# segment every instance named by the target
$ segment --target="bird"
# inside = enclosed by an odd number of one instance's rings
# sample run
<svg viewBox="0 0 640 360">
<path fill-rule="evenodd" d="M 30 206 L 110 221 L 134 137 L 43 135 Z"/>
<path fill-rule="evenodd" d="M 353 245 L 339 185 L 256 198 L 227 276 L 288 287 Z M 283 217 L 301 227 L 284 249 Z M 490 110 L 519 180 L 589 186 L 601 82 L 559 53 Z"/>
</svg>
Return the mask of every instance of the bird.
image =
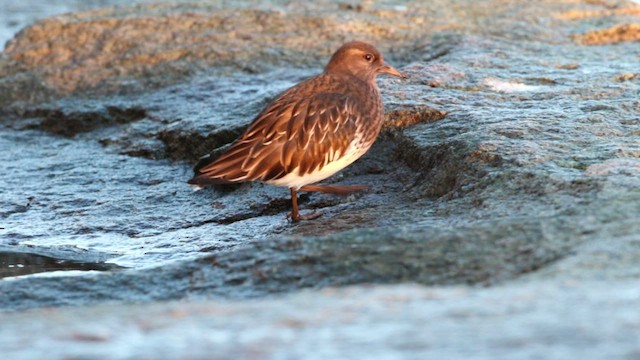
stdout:
<svg viewBox="0 0 640 360">
<path fill-rule="evenodd" d="M 311 191 L 338 194 L 345 194 L 365 190 L 367 186 L 355 185 L 327 185 L 317 184 L 353 163 L 370 149 L 379 134 L 383 124 L 383 104 L 376 82 L 377 75 L 386 74 L 401 78 L 408 78 L 395 68 L 385 63 L 383 56 L 373 45 L 360 41 L 352 41 L 344 44 L 332 55 L 323 72 L 307 79 L 281 93 L 255 117 L 246 130 L 227 150 L 214 161 L 196 170 L 196 175 L 187 183 L 199 186 L 257 181 L 290 189 L 292 210 L 289 216 L 293 222 L 317 218 L 320 214 L 301 215 L 298 206 L 298 191 Z"/>
</svg>

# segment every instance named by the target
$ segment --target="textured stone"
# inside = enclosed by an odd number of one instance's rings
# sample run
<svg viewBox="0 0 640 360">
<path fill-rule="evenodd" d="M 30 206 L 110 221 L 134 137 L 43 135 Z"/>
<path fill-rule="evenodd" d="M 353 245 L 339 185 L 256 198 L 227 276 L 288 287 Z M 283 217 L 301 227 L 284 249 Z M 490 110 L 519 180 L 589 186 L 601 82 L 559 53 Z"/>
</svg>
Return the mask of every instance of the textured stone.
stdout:
<svg viewBox="0 0 640 360">
<path fill-rule="evenodd" d="M 391 4 L 321 2 L 303 5 L 276 1 L 272 10 L 250 1 L 233 5 L 179 4 L 97 10 L 44 20 L 18 35 L 0 61 L 0 159 L 5 169 L 0 184 L 0 254 L 35 254 L 73 263 L 64 271 L 0 280 L 2 355 L 37 359 L 44 350 L 53 358 L 86 357 L 138 357 L 154 348 L 161 356 L 306 358 L 363 357 L 366 349 L 387 358 L 637 358 L 637 281 L 640 274 L 640 206 L 638 92 L 637 43 L 626 41 L 589 46 L 577 41 L 582 35 L 635 23 L 634 4 L 624 1 L 521 1 L 442 1 Z M 357 37 L 377 44 L 410 80 L 380 79 L 389 125 L 368 155 L 332 179 L 336 183 L 370 185 L 371 191 L 345 198 L 319 194 L 303 195 L 304 207 L 325 213 L 319 220 L 293 225 L 286 220 L 288 192 L 261 184 L 193 192 L 185 183 L 200 155 L 220 153 L 266 103 L 284 89 L 320 71 L 321 61 L 344 40 Z M 95 39 L 80 34 L 94 22 L 114 51 L 102 53 Z M 169 23 L 192 21 L 193 31 L 176 25 L 182 35 L 173 42 Z M 251 38 L 245 21 L 256 21 L 262 32 Z M 235 36 L 236 48 L 211 40 Z M 75 308 L 22 311 L 31 308 L 81 305 Z M 63 59 L 74 59 L 66 78 Z M 87 45 L 74 52 L 72 39 Z M 42 336 L 32 336 L 40 326 L 49 330 Z M 385 286 L 407 282 L 423 284 L 419 286 Z M 170 50 L 187 51 L 172 59 Z M 182 336 L 170 343 L 166 334 Z M 135 336 L 136 348 L 126 345 Z M 71 346 L 57 346 L 62 338 Z"/>
<path fill-rule="evenodd" d="M 596 45 L 613 44 L 621 42 L 636 41 L 640 41 L 640 24 L 625 24 L 621 25 L 617 25 L 610 28 L 598 30 L 590 31 L 585 34 L 576 37 L 576 40 L 586 45 Z"/>
<path fill-rule="evenodd" d="M 528 359 L 534 358 L 563 359 L 578 357 L 582 359 L 631 359 L 640 355 L 640 313 L 636 310 L 640 297 L 640 282 L 621 281 L 614 289 L 605 281 L 552 283 L 538 282 L 490 288 L 425 288 L 413 285 L 368 287 L 364 286 L 303 292 L 289 296 L 247 302 L 189 301 L 150 304 L 106 305 L 90 307 L 46 309 L 17 314 L 0 314 L 0 352 L 8 357 L 61 359 L 76 358 L 98 358 L 107 359 L 140 358 L 169 359 L 177 358 L 256 359 L 360 359 L 374 356 L 379 359 L 419 358 Z"/>
</svg>

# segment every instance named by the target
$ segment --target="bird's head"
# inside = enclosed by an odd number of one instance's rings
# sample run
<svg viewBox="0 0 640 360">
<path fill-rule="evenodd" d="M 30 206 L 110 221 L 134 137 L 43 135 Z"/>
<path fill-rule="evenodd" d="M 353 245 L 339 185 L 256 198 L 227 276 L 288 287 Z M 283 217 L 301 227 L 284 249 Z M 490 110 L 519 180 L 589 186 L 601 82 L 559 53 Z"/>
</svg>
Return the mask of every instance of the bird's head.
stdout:
<svg viewBox="0 0 640 360">
<path fill-rule="evenodd" d="M 367 43 L 358 41 L 353 41 L 345 44 L 336 51 L 331 58 L 326 68 L 326 72 L 348 73 L 364 80 L 373 81 L 377 75 L 382 73 L 403 78 L 407 77 L 390 65 L 385 64 L 382 54 L 373 46 Z"/>
</svg>

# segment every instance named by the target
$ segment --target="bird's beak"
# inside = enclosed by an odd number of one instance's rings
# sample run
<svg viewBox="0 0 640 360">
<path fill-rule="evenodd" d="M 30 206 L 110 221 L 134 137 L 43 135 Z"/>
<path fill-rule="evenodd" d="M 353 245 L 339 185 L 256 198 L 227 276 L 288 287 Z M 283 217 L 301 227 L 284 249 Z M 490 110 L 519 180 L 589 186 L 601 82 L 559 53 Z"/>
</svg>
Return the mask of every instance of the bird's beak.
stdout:
<svg viewBox="0 0 640 360">
<path fill-rule="evenodd" d="M 395 68 L 386 64 L 384 64 L 379 68 L 378 73 L 383 73 L 402 78 L 407 79 L 405 78 L 409 78 L 400 72 Z"/>
</svg>

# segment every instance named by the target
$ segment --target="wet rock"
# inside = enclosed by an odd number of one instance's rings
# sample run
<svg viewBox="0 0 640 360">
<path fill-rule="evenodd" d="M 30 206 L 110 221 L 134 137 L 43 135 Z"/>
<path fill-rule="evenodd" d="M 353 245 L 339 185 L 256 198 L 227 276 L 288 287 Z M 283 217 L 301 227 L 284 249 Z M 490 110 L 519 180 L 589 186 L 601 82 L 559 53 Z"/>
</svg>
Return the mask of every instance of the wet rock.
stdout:
<svg viewBox="0 0 640 360">
<path fill-rule="evenodd" d="M 25 114 L 26 117 L 35 117 L 43 119 L 36 127 L 51 133 L 64 136 L 74 136 L 80 133 L 90 131 L 100 127 L 112 126 L 135 121 L 142 119 L 146 117 L 145 110 L 141 108 L 127 108 L 123 109 L 115 107 L 108 107 L 98 112 L 87 111 L 66 113 L 61 109 L 45 109 Z"/>
<path fill-rule="evenodd" d="M 498 221 L 471 228 L 440 229 L 423 226 L 420 230 L 394 229 L 376 229 L 343 232 L 325 237 L 312 237 L 313 229 L 322 229 L 324 224 L 312 224 L 301 230 L 309 235 L 300 237 L 273 239 L 267 243 L 253 243 L 231 251 L 218 252 L 186 264 L 166 265 L 161 271 L 155 269 L 88 276 L 81 278 L 57 278 L 55 283 L 45 279 L 16 279 L 6 283 L 0 299 L 5 306 L 14 309 L 28 308 L 34 306 L 77 305 L 110 300 L 142 301 L 174 299 L 194 296 L 255 297 L 307 288 L 366 283 L 416 282 L 428 285 L 457 284 L 461 283 L 491 285 L 542 268 L 569 255 L 571 250 L 579 241 L 580 233 L 561 221 L 547 220 L 515 224 Z M 171 291 L 147 292 L 159 283 Z M 580 218 L 571 218 L 572 225 L 583 223 Z M 22 286 L 35 281 L 39 284 L 34 288 Z M 83 293 L 92 293 L 92 297 L 82 297 Z"/>
<path fill-rule="evenodd" d="M 413 285 L 368 287 L 364 286 L 301 292 L 290 296 L 245 302 L 209 301 L 188 301 L 37 310 L 21 314 L 0 313 L 4 325 L 0 329 L 3 354 L 36 359 L 44 354 L 53 360 L 72 357 L 116 359 L 125 356 L 135 358 L 148 356 L 153 352 L 154 357 L 231 358 L 367 358 L 374 352 L 378 358 L 464 358 L 484 359 L 507 358 L 563 358 L 574 355 L 584 358 L 634 358 L 640 353 L 637 340 L 640 321 L 637 302 L 640 297 L 638 280 L 622 281 L 621 286 L 613 288 L 605 281 L 562 283 L 534 282 L 489 288 L 441 287 L 429 288 Z"/>
<path fill-rule="evenodd" d="M 638 240 L 640 133 L 637 64 L 628 58 L 638 50 L 632 40 L 634 5 L 627 2 L 417 2 L 399 6 L 328 1 L 296 6 L 277 1 L 270 10 L 249 1 L 233 5 L 192 4 L 152 5 L 98 10 L 44 20 L 18 34 L 0 60 L 0 127 L 0 160 L 6 167 L 0 186 L 0 251 L 22 252 L 80 263 L 111 263 L 127 270 L 16 277 L 0 280 L 0 305 L 5 310 L 84 305 L 83 309 L 55 309 L 81 331 L 51 325 L 76 346 L 68 352 L 83 355 L 82 343 L 118 344 L 109 325 L 92 332 L 83 320 L 95 311 L 105 325 L 143 310 L 123 303 L 144 302 L 161 314 L 151 320 L 174 324 L 173 305 L 199 315 L 200 308 L 184 300 L 197 299 L 219 319 L 251 330 L 257 326 L 256 309 L 263 309 L 268 324 L 294 323 L 297 330 L 265 330 L 279 340 L 287 334 L 301 335 L 299 318 L 315 333 L 331 326 L 309 315 L 358 307 L 357 319 L 367 324 L 367 337 L 385 333 L 385 325 L 402 326 L 400 335 L 430 333 L 445 334 L 431 318 L 414 324 L 415 315 L 438 309 L 453 326 L 466 319 L 477 326 L 479 316 L 494 330 L 475 329 L 472 333 L 495 334 L 504 350 L 482 348 L 488 357 L 536 357 L 545 352 L 551 335 L 570 358 L 582 356 L 585 348 L 571 326 L 578 326 L 600 345 L 593 356 L 638 354 L 637 342 L 625 336 L 611 340 L 610 334 L 630 334 L 624 316 L 638 297 L 629 291 L 640 276 Z M 379 79 L 387 114 L 385 130 L 368 154 L 328 182 L 368 185 L 370 191 L 345 197 L 316 194 L 301 195 L 302 210 L 323 212 L 318 220 L 293 225 L 286 219 L 289 203 L 287 190 L 259 184 L 194 192 L 185 184 L 199 158 L 202 164 L 216 157 L 278 92 L 320 71 L 330 52 L 343 40 L 357 37 L 378 43 L 390 62 L 410 76 L 409 80 Z M 3 323 L 15 324 L 10 336 L 29 332 L 33 320 L 48 322 L 36 312 L 0 313 Z M 214 325 L 195 314 L 175 323 L 201 335 Z M 388 298 L 404 298 L 416 308 L 389 321 Z M 485 309 L 496 309 L 496 298 L 505 304 L 527 304 L 521 314 L 502 307 L 487 321 Z M 31 354 L 49 346 L 56 334 L 36 345 L 11 350 Z M 443 338 L 429 337 L 446 349 L 471 349 Z M 144 346 L 158 345 L 152 333 L 139 336 Z M 285 339 L 266 355 L 288 353 Z M 256 337 L 238 346 L 243 351 L 263 343 Z M 409 355 L 421 354 L 422 347 L 402 345 Z M 592 322 L 603 310 L 620 315 Z M 427 287 L 381 286 L 406 282 L 418 283 Z M 601 46 L 590 46 L 589 34 L 598 34 Z M 208 350 L 208 343 L 192 347 L 194 354 Z M 428 300 L 432 292 L 445 299 L 435 304 Z M 513 332 L 512 321 L 521 321 L 520 332 Z M 347 290 L 321 289 L 354 284 Z M 394 347 L 379 341 L 382 353 Z M 334 342 L 321 338 L 319 348 Z M 155 302 L 176 299 L 176 305 Z M 443 349 L 437 357 L 452 357 Z"/>
<path fill-rule="evenodd" d="M 212 133 L 205 137 L 197 131 L 186 133 L 179 130 L 175 130 L 163 131 L 157 134 L 157 138 L 164 143 L 168 156 L 176 160 L 188 160 L 193 161 L 193 159 L 205 154 L 211 149 L 217 149 L 232 142 L 240 136 L 246 127 L 224 131 L 217 131 Z"/>
<path fill-rule="evenodd" d="M 503 36 L 509 36 L 514 39 L 557 38 L 558 34 L 535 23 L 535 15 L 545 16 L 550 12 L 560 12 L 569 6 L 561 4 L 545 4 L 544 10 L 536 4 L 505 3 L 500 5 L 470 2 L 461 7 L 442 0 L 427 4 L 413 3 L 403 6 L 373 5 L 353 8 L 359 11 L 340 11 L 344 6 L 339 2 L 326 0 L 293 7 L 286 2 L 274 1 L 268 10 L 255 1 L 245 1 L 232 4 L 149 4 L 127 7 L 114 7 L 56 16 L 36 23 L 24 29 L 8 43 L 0 61 L 0 90 L 8 95 L 0 98 L 0 106 L 22 101 L 37 102 L 71 94 L 138 93 L 146 89 L 177 83 L 186 78 L 208 74 L 222 75 L 236 72 L 259 73 L 283 67 L 321 67 L 333 50 L 346 40 L 356 38 L 377 43 L 391 62 L 412 62 L 420 55 L 428 61 L 448 52 L 459 33 L 492 34 L 494 27 Z M 519 22 L 505 22 L 501 19 L 517 17 Z"/>
<path fill-rule="evenodd" d="M 226 9 L 214 4 L 159 5 L 142 5 L 126 9 L 118 8 L 103 9 L 59 16 L 39 22 L 23 30 L 7 45 L 1 75 L 14 78 L 11 98 L 3 99 L 2 106 L 17 100 L 48 99 L 52 96 L 89 91 L 98 93 L 132 91 L 174 83 L 180 79 L 213 69 L 222 74 L 232 71 L 261 72 L 277 66 L 320 66 L 341 40 L 318 41 L 318 29 L 322 29 L 320 37 L 324 39 L 348 37 L 370 33 L 379 38 L 402 40 L 417 36 L 406 32 L 382 32 L 383 23 L 398 22 L 403 12 L 385 11 L 386 17 L 372 11 L 358 15 L 358 19 L 351 19 L 352 28 L 337 26 L 343 17 L 331 6 L 319 6 L 312 12 L 296 8 L 279 6 L 274 10 L 247 9 L 242 5 Z M 31 92 L 21 95 L 20 85 Z"/>
<path fill-rule="evenodd" d="M 557 18 L 565 20 L 582 20 L 590 18 L 603 18 L 617 16 L 636 16 L 640 14 L 640 6 L 633 2 L 623 0 L 618 2 L 615 1 L 610 3 L 609 2 L 599 1 L 593 5 L 597 6 L 589 8 L 573 9 L 556 15 Z"/>
<path fill-rule="evenodd" d="M 420 107 L 412 107 L 398 108 L 386 111 L 385 116 L 385 121 L 383 126 L 386 128 L 402 128 L 425 122 L 433 122 L 441 120 L 446 116 L 446 112 L 429 107 L 422 106 Z"/>
</svg>

